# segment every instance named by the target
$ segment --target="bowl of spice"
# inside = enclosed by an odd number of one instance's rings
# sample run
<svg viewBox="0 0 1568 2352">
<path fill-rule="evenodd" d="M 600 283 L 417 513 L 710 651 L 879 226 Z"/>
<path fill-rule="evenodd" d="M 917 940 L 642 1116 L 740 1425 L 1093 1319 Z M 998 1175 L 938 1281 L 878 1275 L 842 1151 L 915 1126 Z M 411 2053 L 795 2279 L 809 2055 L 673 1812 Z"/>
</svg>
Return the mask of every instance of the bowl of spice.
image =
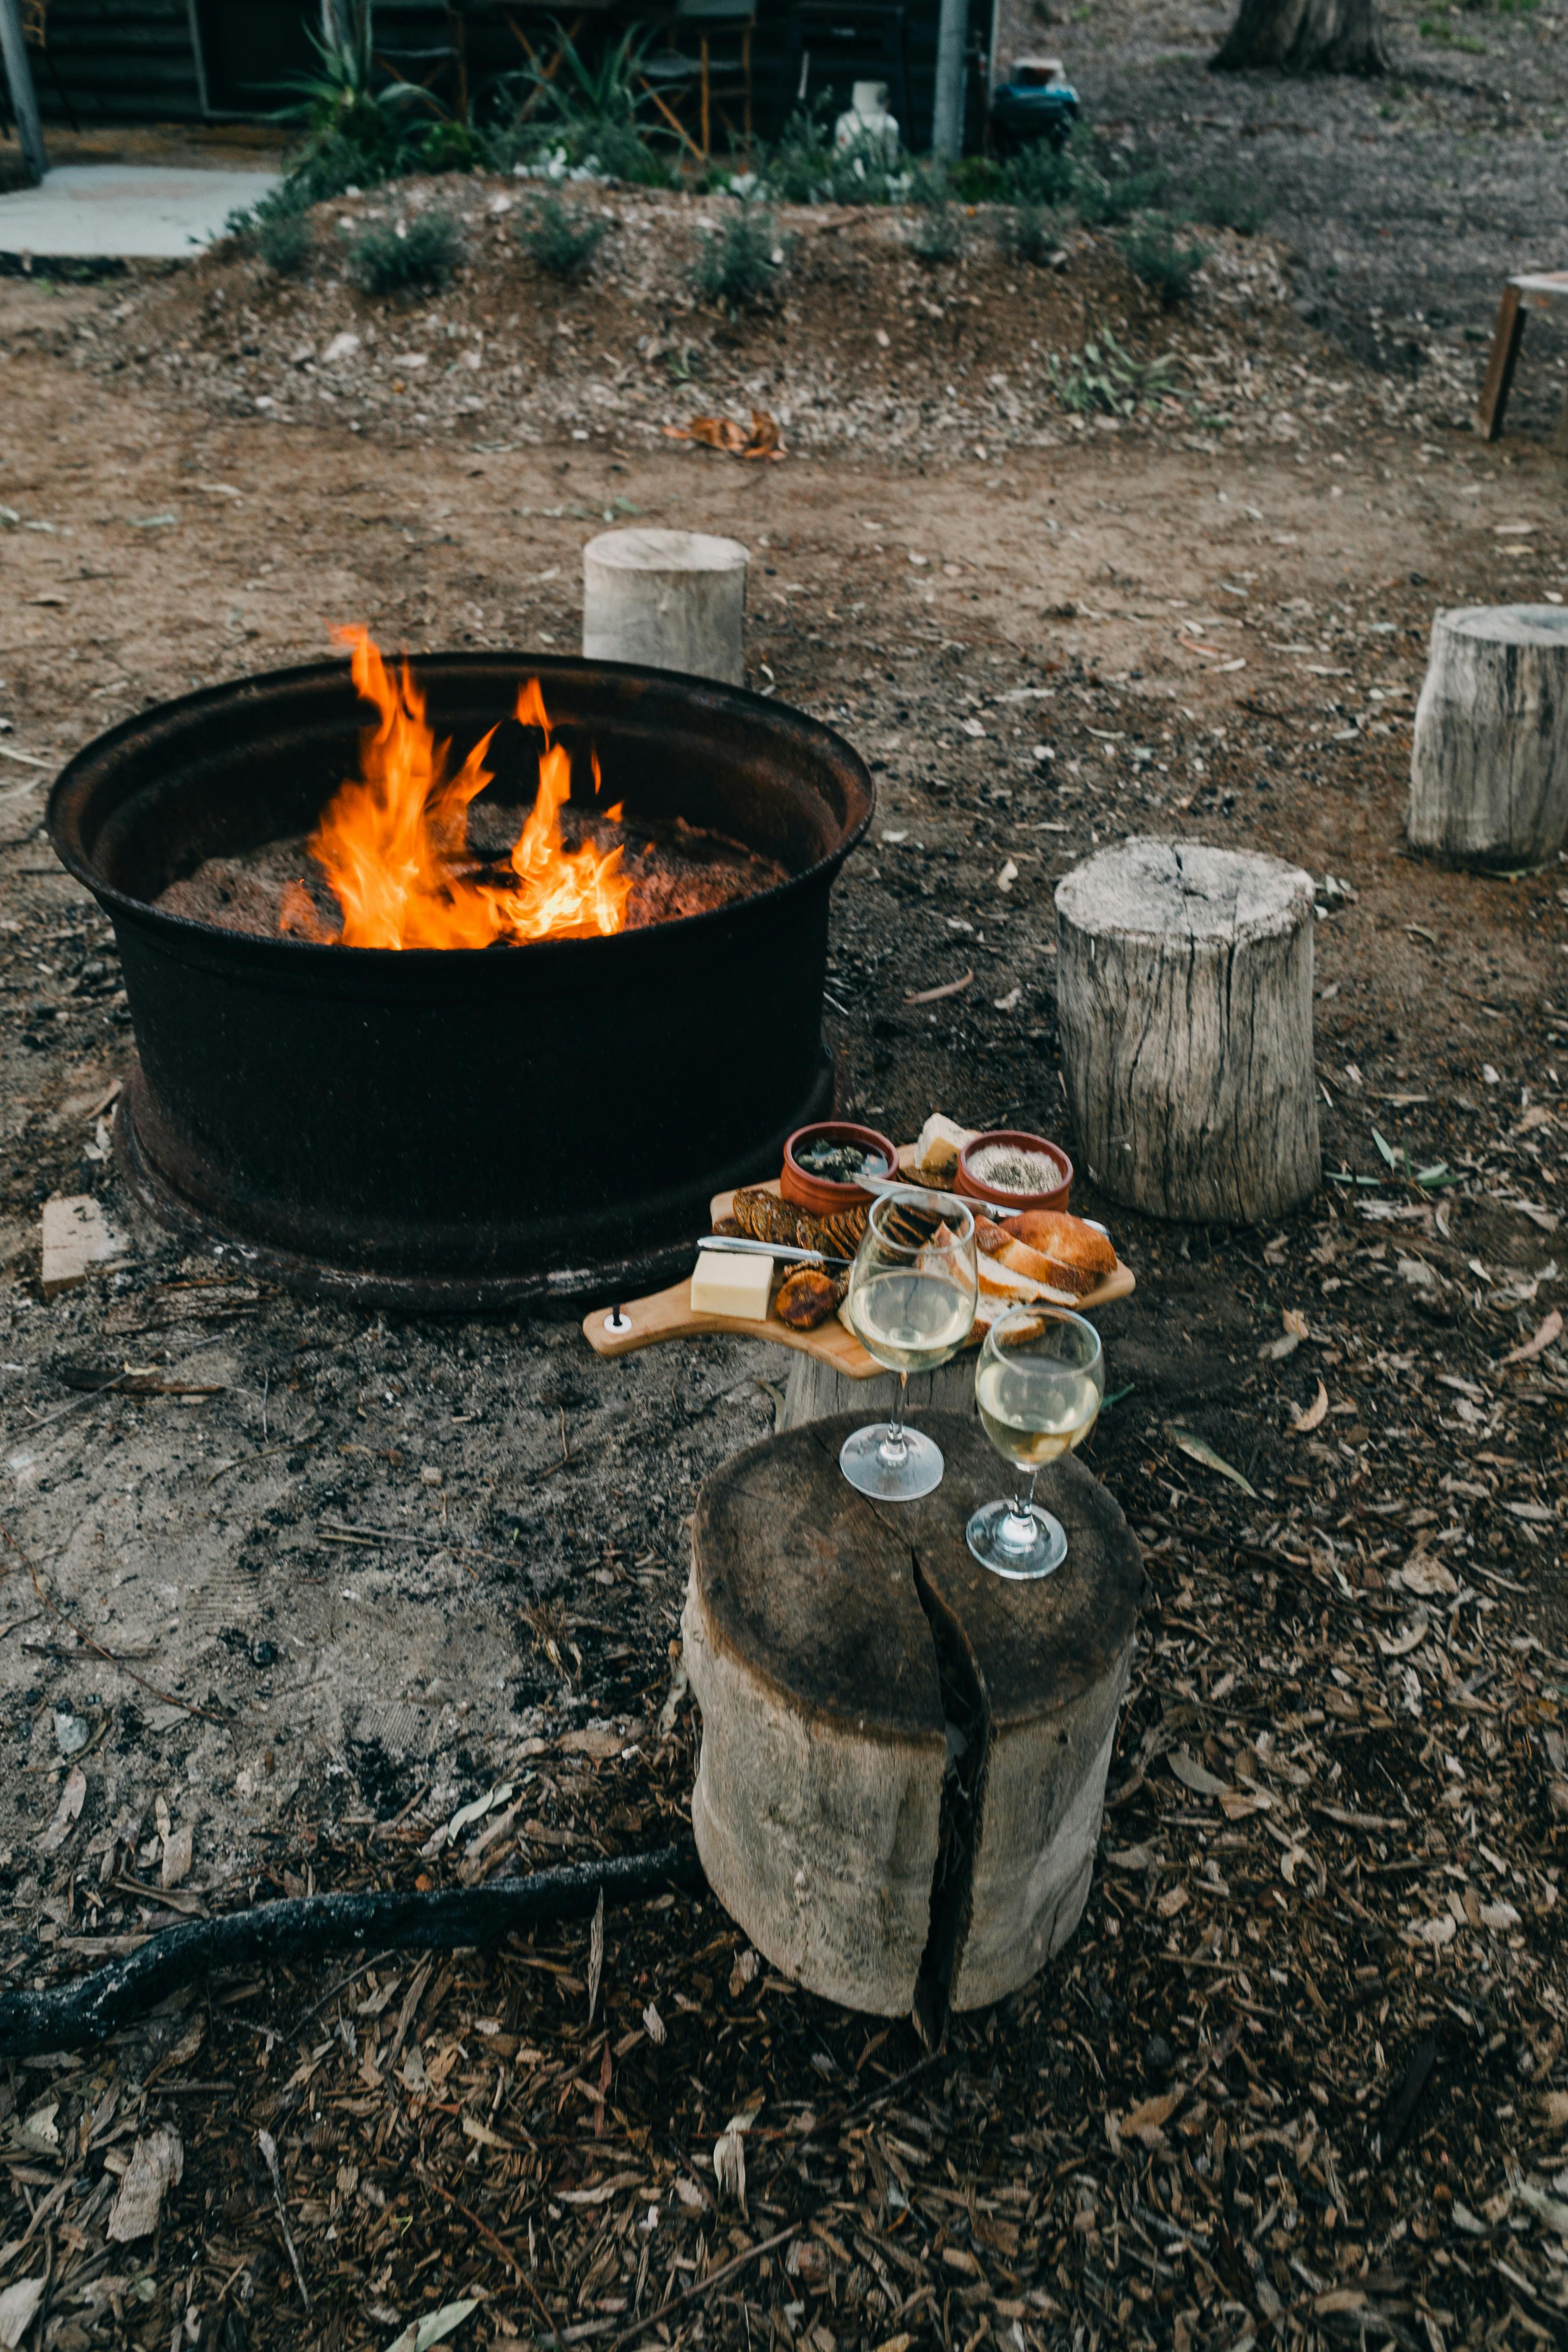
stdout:
<svg viewBox="0 0 1568 2352">
<path fill-rule="evenodd" d="M 1074 1171 L 1070 1160 L 1060 1147 L 1042 1137 L 1020 1131 L 996 1130 L 981 1133 L 959 1150 L 954 1190 L 959 1195 L 1015 1214 L 1034 1210 L 1067 1210 Z"/>
<path fill-rule="evenodd" d="M 814 1214 L 826 1215 L 845 1209 L 868 1205 L 874 1196 L 858 1180 L 865 1175 L 879 1178 L 892 1177 L 897 1171 L 897 1147 L 880 1132 L 853 1123 L 830 1121 L 816 1123 L 794 1133 L 786 1141 L 780 1187 L 784 1199 Z"/>
</svg>

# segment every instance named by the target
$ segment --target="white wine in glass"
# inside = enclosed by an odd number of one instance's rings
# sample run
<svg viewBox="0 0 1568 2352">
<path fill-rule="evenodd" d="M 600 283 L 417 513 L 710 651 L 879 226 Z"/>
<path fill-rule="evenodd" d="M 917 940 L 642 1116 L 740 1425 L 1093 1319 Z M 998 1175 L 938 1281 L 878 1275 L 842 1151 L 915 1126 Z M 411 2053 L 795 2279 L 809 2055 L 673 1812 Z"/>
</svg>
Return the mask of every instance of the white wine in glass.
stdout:
<svg viewBox="0 0 1568 2352">
<path fill-rule="evenodd" d="M 1034 1478 L 1040 1466 L 1080 1444 L 1095 1427 L 1103 1394 L 1103 1359 L 1098 1334 L 1079 1315 L 1050 1307 L 1020 1307 L 999 1318 L 985 1337 L 976 1374 L 976 1400 L 984 1427 L 994 1447 L 1017 1470 L 1029 1472 L 1027 1489 L 982 1507 L 970 1520 L 966 1534 L 971 1552 L 994 1572 L 1011 1579 L 1034 1579 L 1052 1573 L 1067 1556 L 1067 1537 L 1058 1521 L 1033 1501 Z"/>
<path fill-rule="evenodd" d="M 973 1325 L 978 1288 L 973 1216 L 959 1203 L 910 1189 L 877 1197 L 850 1276 L 847 1318 L 868 1354 L 900 1377 L 899 1409 L 891 1423 L 858 1430 L 847 1440 L 839 1456 L 843 1474 L 857 1490 L 882 1500 L 912 1500 L 935 1489 L 943 1475 L 943 1456 L 931 1439 L 904 1425 L 908 1374 L 943 1364 L 965 1343 Z"/>
</svg>

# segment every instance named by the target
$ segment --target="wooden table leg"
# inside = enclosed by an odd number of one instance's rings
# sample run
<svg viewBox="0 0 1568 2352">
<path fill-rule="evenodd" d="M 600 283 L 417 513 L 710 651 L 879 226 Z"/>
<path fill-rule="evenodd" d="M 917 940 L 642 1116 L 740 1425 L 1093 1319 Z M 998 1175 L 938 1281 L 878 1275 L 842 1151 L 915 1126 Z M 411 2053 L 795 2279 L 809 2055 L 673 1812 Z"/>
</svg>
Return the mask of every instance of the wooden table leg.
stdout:
<svg viewBox="0 0 1568 2352">
<path fill-rule="evenodd" d="M 1521 346 L 1526 316 L 1519 289 L 1510 283 L 1504 288 L 1500 303 L 1484 383 L 1476 416 L 1477 428 L 1486 441 L 1494 443 L 1502 434 L 1504 417 Z"/>
</svg>

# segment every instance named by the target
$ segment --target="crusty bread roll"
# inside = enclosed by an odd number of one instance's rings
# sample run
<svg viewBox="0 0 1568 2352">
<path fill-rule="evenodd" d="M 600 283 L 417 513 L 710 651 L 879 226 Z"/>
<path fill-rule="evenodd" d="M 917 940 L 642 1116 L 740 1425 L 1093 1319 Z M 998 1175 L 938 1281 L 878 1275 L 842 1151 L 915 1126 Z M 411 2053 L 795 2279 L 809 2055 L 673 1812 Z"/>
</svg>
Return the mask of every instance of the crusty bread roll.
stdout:
<svg viewBox="0 0 1568 2352">
<path fill-rule="evenodd" d="M 1009 1230 L 1018 1244 L 1038 1257 L 1047 1270 L 1044 1279 L 1079 1297 L 1089 1294 L 1116 1269 L 1116 1253 L 1108 1236 L 1085 1221 L 1061 1211 L 1029 1211 L 1010 1221 Z"/>
</svg>

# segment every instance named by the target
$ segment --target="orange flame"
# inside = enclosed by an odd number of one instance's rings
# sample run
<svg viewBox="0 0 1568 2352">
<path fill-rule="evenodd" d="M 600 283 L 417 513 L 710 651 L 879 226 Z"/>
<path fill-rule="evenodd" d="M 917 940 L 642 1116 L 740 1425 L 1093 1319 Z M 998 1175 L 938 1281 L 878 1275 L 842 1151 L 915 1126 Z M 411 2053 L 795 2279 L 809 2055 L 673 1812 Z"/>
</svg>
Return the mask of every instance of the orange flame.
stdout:
<svg viewBox="0 0 1568 2352">
<path fill-rule="evenodd" d="M 342 784 L 309 844 L 342 910 L 341 944 L 383 948 L 485 948 L 495 942 L 609 934 L 624 929 L 631 882 L 620 870 L 621 850 L 565 849 L 559 815 L 571 793 L 570 755 L 550 739 L 550 724 L 537 678 L 521 688 L 514 715 L 521 725 L 542 729 L 545 740 L 535 802 L 510 854 L 511 882 L 469 879 L 458 870 L 468 858 L 467 812 L 493 778 L 483 763 L 494 729 L 476 744 L 455 774 L 448 773 L 449 742 L 437 742 L 426 719 L 426 702 L 405 661 L 395 677 L 363 627 L 335 629 L 336 641 L 351 646 L 353 683 L 380 715 L 362 740 L 362 776 Z M 293 935 L 329 940 L 302 885 L 294 884 L 284 895 L 279 928 Z"/>
</svg>

